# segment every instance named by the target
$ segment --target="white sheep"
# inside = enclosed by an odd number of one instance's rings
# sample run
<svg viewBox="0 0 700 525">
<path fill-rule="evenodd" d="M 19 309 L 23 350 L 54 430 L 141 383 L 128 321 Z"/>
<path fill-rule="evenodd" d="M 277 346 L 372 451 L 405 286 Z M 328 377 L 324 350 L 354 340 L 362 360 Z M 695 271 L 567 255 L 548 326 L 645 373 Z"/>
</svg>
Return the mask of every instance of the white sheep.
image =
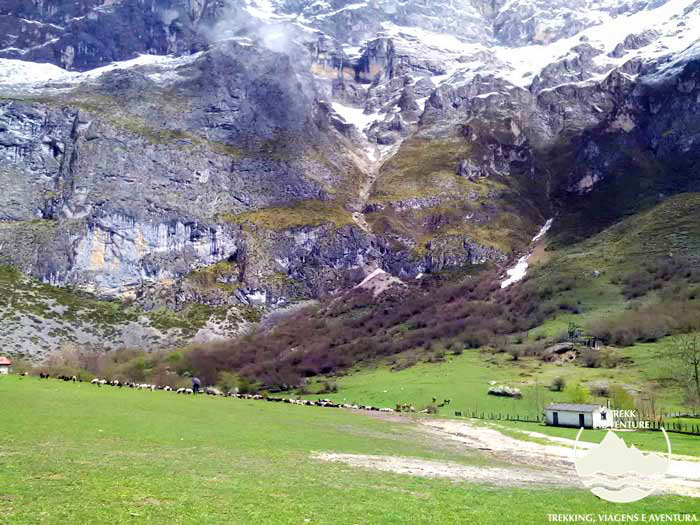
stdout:
<svg viewBox="0 0 700 525">
<path fill-rule="evenodd" d="M 101 381 L 97 378 L 93 378 L 95 379 L 91 380 L 91 384 L 99 384 L 99 381 Z"/>
<path fill-rule="evenodd" d="M 185 391 L 186 394 L 194 394 L 194 392 L 192 388 L 186 388 Z"/>
<path fill-rule="evenodd" d="M 172 391 L 172 388 L 170 386 L 166 386 L 162 389 L 165 391 Z"/>
</svg>

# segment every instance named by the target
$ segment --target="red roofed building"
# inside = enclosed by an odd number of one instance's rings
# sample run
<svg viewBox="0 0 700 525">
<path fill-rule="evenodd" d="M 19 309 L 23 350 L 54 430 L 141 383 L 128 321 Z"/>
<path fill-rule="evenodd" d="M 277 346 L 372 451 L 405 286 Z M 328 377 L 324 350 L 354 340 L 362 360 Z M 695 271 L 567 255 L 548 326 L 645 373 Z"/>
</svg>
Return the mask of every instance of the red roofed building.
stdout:
<svg viewBox="0 0 700 525">
<path fill-rule="evenodd" d="M 7 375 L 9 372 L 9 368 L 12 364 L 11 360 L 3 356 L 0 356 L 0 374 Z"/>
</svg>

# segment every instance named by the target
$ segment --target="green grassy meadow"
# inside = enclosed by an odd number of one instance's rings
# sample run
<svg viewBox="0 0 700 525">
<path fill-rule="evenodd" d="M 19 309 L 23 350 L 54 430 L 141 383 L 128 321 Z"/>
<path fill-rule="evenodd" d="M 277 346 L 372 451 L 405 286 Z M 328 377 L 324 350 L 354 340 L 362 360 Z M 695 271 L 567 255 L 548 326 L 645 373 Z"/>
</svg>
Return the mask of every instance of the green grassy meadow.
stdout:
<svg viewBox="0 0 700 525">
<path fill-rule="evenodd" d="M 624 507 L 600 501 L 586 490 L 547 488 L 505 488 L 377 472 L 311 459 L 312 452 L 396 455 L 443 460 L 473 465 L 485 465 L 488 458 L 448 443 L 430 440 L 409 418 L 391 421 L 348 411 L 209 397 L 185 397 L 170 393 L 127 390 L 11 376 L 0 378 L 0 394 L 3 404 L 0 444 L 0 522 L 5 523 L 405 523 L 546 523 L 548 513 L 624 512 L 689 513 L 698 510 L 696 501 L 679 497 L 652 497 Z"/>
<path fill-rule="evenodd" d="M 668 373 L 660 356 L 673 344 L 673 337 L 654 343 L 638 344 L 618 351 L 629 361 L 614 368 L 589 368 L 572 363 L 562 364 L 544 362 L 538 358 L 523 357 L 514 362 L 508 354 L 466 350 L 460 355 L 448 355 L 443 363 L 422 362 L 400 371 L 394 371 L 385 363 L 359 368 L 346 375 L 334 379 L 340 391 L 332 394 L 321 394 L 325 398 L 351 403 L 371 404 L 393 408 L 398 403 L 409 403 L 419 409 L 431 403 L 434 396 L 440 402 L 444 399 L 451 399 L 451 403 L 440 411 L 440 416 L 452 416 L 455 411 L 487 413 L 494 412 L 532 417 L 540 414 L 544 405 L 551 402 L 567 402 L 566 393 L 549 390 L 554 378 L 561 377 L 568 383 L 603 381 L 638 388 L 648 383 L 663 379 Z M 667 386 L 658 393 L 660 405 L 669 412 L 683 410 L 680 389 Z M 524 396 L 520 399 L 497 397 L 486 394 L 491 381 L 519 388 Z M 310 386 L 312 392 L 323 384 L 325 378 Z M 606 403 L 606 398 L 595 398 L 597 402 Z M 305 396 L 312 399 L 319 395 Z"/>
</svg>

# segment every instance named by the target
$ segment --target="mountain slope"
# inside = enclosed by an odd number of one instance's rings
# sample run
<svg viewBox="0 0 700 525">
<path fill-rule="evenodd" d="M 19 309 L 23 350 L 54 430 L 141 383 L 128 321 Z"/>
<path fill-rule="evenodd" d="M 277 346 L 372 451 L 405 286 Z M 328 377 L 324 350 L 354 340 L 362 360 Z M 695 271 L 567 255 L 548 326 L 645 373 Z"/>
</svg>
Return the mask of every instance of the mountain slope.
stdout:
<svg viewBox="0 0 700 525">
<path fill-rule="evenodd" d="M 700 59 L 697 27 L 700 4 L 691 0 L 566 2 L 508 1 L 369 2 L 277 0 L 232 2 L 227 4 L 164 2 L 150 5 L 127 1 L 7 5 L 0 21 L 8 30 L 0 47 L 0 197 L 2 261 L 49 285 L 72 286 L 105 297 L 129 298 L 146 311 L 163 307 L 179 310 L 195 304 L 281 306 L 299 299 L 316 298 L 356 282 L 377 265 L 403 279 L 487 263 L 499 265 L 522 254 L 544 221 L 555 216 L 553 234 L 558 247 L 580 241 L 622 219 L 662 202 L 667 195 L 698 190 Z"/>
</svg>

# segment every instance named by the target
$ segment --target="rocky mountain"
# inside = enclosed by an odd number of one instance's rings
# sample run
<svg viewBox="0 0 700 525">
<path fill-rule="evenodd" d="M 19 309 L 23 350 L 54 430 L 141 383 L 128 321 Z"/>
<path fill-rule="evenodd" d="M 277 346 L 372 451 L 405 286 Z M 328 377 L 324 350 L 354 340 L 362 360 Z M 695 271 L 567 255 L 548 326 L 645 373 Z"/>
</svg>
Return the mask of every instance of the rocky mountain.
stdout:
<svg viewBox="0 0 700 525">
<path fill-rule="evenodd" d="M 358 283 L 370 268 L 380 267 L 401 279 L 483 263 L 501 264 L 520 255 L 546 220 L 553 217 L 552 235 L 558 243 L 572 242 L 678 192 L 698 190 L 700 150 L 700 0 L 637 1 L 441 0 L 324 1 L 320 0 L 95 0 L 67 3 L 49 0 L 32 2 L 8 1 L 0 6 L 0 234 L 2 262 L 43 283 L 125 301 L 144 312 L 185 310 L 193 304 L 235 310 L 253 307 L 273 308 Z M 147 343 L 157 346 L 172 338 L 149 332 L 148 338 L 115 338 L 114 345 Z M 61 335 L 41 338 L 29 353 L 45 352 L 61 342 Z M 201 314 L 202 337 L 227 335 L 220 330 L 208 330 Z M 6 339 L 17 333 L 17 322 L 5 326 Z"/>
</svg>

